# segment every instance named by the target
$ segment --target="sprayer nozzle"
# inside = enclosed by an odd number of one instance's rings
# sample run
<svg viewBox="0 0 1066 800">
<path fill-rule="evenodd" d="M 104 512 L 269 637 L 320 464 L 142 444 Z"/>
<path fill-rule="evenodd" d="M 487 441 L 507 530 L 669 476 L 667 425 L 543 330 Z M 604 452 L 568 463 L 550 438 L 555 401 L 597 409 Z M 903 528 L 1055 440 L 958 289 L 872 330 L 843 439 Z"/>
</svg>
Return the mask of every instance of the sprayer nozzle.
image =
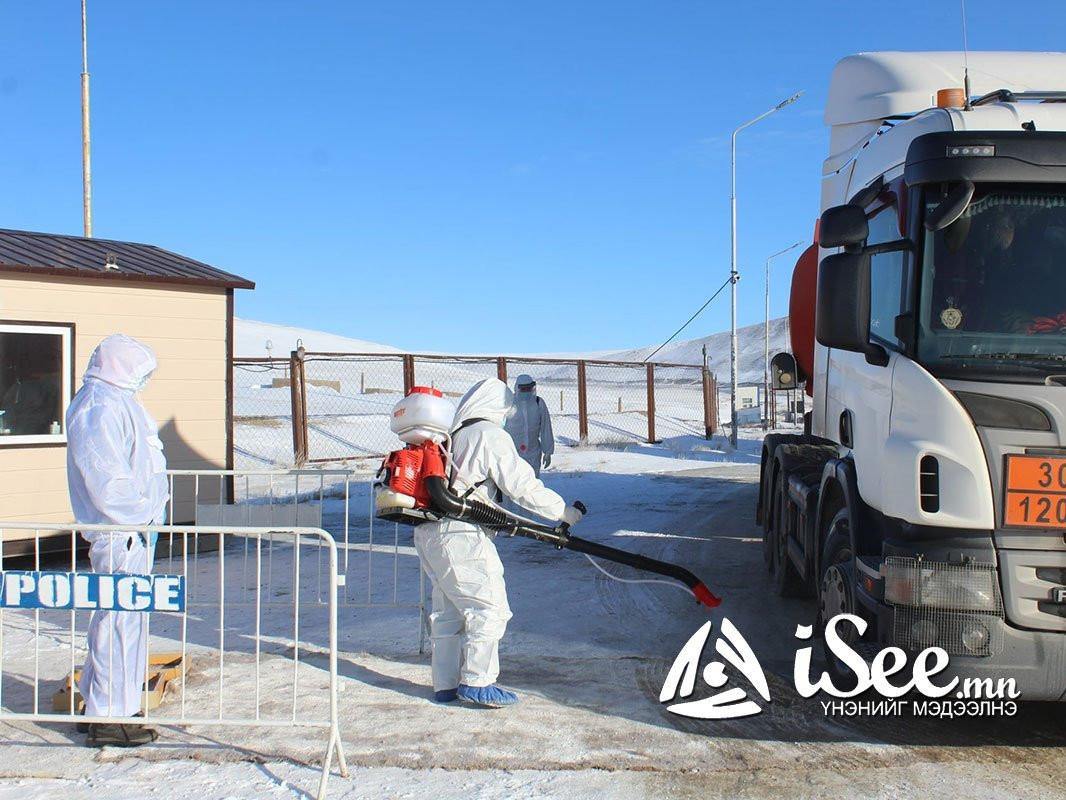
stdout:
<svg viewBox="0 0 1066 800">
<path fill-rule="evenodd" d="M 721 599 L 712 593 L 704 584 L 700 583 L 693 587 L 692 591 L 699 602 L 709 608 L 717 608 L 721 603 Z"/>
</svg>

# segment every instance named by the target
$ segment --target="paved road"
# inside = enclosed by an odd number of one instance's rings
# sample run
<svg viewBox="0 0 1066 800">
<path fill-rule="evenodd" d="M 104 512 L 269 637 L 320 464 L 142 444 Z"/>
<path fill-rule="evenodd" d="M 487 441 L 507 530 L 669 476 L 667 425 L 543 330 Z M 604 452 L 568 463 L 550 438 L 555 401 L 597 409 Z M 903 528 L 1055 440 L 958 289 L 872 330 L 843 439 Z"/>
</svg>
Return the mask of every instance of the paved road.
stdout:
<svg viewBox="0 0 1066 800">
<path fill-rule="evenodd" d="M 356 763 L 373 770 L 434 766 L 464 770 L 479 796 L 497 797 L 503 768 L 510 777 L 510 796 L 709 797 L 881 797 L 942 796 L 1044 798 L 1066 796 L 1066 755 L 1059 748 L 1064 727 L 1061 706 L 1029 706 L 1012 719 L 942 720 L 885 717 L 828 719 L 816 699 L 801 699 L 791 686 L 796 626 L 814 621 L 814 602 L 777 599 L 762 561 L 760 535 L 753 521 L 757 468 L 724 464 L 669 477 L 600 475 L 602 494 L 614 502 L 596 507 L 577 533 L 688 566 L 726 600 L 711 617 L 684 594 L 662 586 L 622 584 L 597 574 L 589 586 L 589 567 L 579 558 L 521 540 L 501 540 L 515 616 L 503 648 L 504 679 L 524 696 L 522 705 L 492 715 L 424 703 L 424 666 L 357 655 L 363 681 L 380 671 L 388 675 L 383 684 L 408 692 L 401 710 L 395 691 L 373 700 L 405 721 L 402 726 L 374 716 L 378 736 L 349 748 Z M 772 700 L 760 715 L 731 721 L 692 720 L 669 713 L 657 699 L 676 652 L 709 617 L 718 631 L 726 616 L 744 635 L 765 669 Z M 631 578 L 643 576 L 609 564 L 610 571 Z M 569 497 L 564 475 L 552 484 Z M 731 685 L 749 687 L 734 673 Z M 546 599 L 545 584 L 558 594 Z"/>
<path fill-rule="evenodd" d="M 671 476 L 584 476 L 579 480 L 594 510 L 578 533 L 689 566 L 726 600 L 710 617 L 683 592 L 655 584 L 620 584 L 597 573 L 580 557 L 517 538 L 500 541 L 515 615 L 502 648 L 503 680 L 523 696 L 519 706 L 497 712 L 437 705 L 428 700 L 428 657 L 418 654 L 410 614 L 346 611 L 342 620 L 342 732 L 352 778 L 331 780 L 331 798 L 620 798 L 848 798 L 887 797 L 1066 798 L 1066 756 L 1060 746 L 1065 725 L 1061 706 L 1027 706 L 1013 719 L 948 720 L 826 717 L 816 700 L 802 700 L 791 687 L 796 625 L 813 621 L 813 601 L 780 600 L 773 595 L 754 522 L 755 467 L 722 465 Z M 163 787 L 168 800 L 307 796 L 293 786 L 314 787 L 314 773 L 298 764 L 318 758 L 325 744 L 316 736 L 282 730 L 252 735 L 235 730 L 183 733 L 167 729 L 161 745 L 136 751 L 87 751 L 71 731 L 27 725 L 7 727 L 7 741 L 17 746 L 0 748 L 0 797 L 145 797 L 144 786 Z M 718 632 L 725 616 L 745 635 L 766 673 L 772 700 L 760 715 L 731 721 L 692 720 L 673 715 L 657 700 L 675 653 L 708 618 Z M 570 477 L 555 474 L 551 482 L 567 496 Z M 731 686 L 751 687 L 730 671 Z M 619 567 L 609 568 L 622 577 L 640 577 Z"/>
</svg>

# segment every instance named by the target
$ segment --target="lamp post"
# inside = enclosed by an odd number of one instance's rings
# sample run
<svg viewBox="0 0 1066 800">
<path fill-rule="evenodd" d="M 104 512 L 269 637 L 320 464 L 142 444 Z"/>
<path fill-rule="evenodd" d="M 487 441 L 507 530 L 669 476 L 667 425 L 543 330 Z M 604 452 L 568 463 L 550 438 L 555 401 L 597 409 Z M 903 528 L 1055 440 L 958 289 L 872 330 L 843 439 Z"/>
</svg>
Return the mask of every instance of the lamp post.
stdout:
<svg viewBox="0 0 1066 800">
<path fill-rule="evenodd" d="M 770 404 L 769 400 L 770 386 L 769 327 L 769 304 L 770 260 L 803 244 L 801 240 L 773 254 L 766 259 L 765 286 L 765 349 L 764 372 L 764 418 L 763 429 L 768 431 L 770 424 Z"/>
<path fill-rule="evenodd" d="M 739 276 L 736 266 L 736 136 L 742 130 L 797 100 L 804 93 L 801 91 L 778 104 L 774 107 L 735 129 L 732 134 L 731 157 L 731 272 L 730 276 L 731 290 L 731 432 L 730 441 L 735 449 L 738 441 L 737 430 L 737 411 L 736 400 L 738 389 L 738 378 L 737 367 L 738 349 L 736 319 L 736 286 Z"/>
<path fill-rule="evenodd" d="M 87 239 L 92 237 L 91 165 L 90 146 L 89 84 L 89 75 L 87 67 L 87 43 L 86 0 L 81 1 L 82 22 L 83 69 L 81 76 L 82 116 L 83 178 L 83 210 L 84 234 Z"/>
</svg>

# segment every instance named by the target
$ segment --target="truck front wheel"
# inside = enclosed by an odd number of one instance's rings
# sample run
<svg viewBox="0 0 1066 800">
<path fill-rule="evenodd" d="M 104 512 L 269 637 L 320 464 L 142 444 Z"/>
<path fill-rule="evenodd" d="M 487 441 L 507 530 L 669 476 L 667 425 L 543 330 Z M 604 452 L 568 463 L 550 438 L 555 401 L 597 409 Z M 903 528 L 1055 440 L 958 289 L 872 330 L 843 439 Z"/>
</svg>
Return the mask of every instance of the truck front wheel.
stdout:
<svg viewBox="0 0 1066 800">
<path fill-rule="evenodd" d="M 855 577 L 854 556 L 850 533 L 850 517 L 846 508 L 842 508 L 833 516 L 826 529 L 820 565 L 818 630 L 822 633 L 824 654 L 827 668 L 835 686 L 842 689 L 855 687 L 857 676 L 841 662 L 825 643 L 824 633 L 826 625 L 832 618 L 841 614 L 861 615 L 855 596 Z M 843 640 L 854 649 L 863 649 L 855 646 L 861 641 L 858 632 L 853 626 L 845 624 L 839 626 L 837 630 Z M 869 625 L 862 639 L 876 641 L 876 626 Z"/>
</svg>

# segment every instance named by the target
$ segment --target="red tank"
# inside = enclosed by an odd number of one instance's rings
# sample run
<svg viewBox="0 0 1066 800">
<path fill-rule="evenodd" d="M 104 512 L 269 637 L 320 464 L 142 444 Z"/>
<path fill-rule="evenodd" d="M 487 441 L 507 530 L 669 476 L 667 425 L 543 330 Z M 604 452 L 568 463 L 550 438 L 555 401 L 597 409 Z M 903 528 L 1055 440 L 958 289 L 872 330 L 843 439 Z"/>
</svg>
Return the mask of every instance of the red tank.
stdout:
<svg viewBox="0 0 1066 800">
<path fill-rule="evenodd" d="M 818 256 L 818 246 L 816 242 L 807 248 L 799 258 L 793 273 L 790 297 L 789 314 L 791 344 L 800 374 L 799 378 L 806 381 L 806 394 L 813 397 L 813 382 L 815 338 L 815 320 Z"/>
</svg>

